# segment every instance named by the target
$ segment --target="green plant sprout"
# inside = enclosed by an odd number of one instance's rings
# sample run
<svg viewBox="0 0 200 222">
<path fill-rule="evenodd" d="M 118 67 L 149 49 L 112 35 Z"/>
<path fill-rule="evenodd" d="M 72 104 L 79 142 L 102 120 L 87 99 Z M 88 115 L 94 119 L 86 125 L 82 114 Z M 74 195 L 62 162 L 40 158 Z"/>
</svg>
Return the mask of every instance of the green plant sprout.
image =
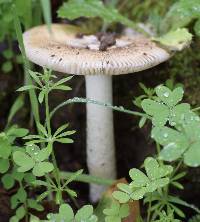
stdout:
<svg viewBox="0 0 200 222">
<path fill-rule="evenodd" d="M 168 184 L 169 184 L 170 180 L 168 176 L 172 173 L 174 167 L 166 165 L 160 166 L 159 166 L 158 162 L 154 159 L 150 157 L 144 161 L 145 170 L 146 172 L 146 176 L 141 170 L 135 169 L 134 168 L 129 171 L 129 175 L 133 181 L 128 185 L 124 184 L 118 184 L 118 187 L 120 191 L 115 191 L 113 194 L 114 198 L 118 200 L 121 203 L 126 203 L 130 201 L 131 200 L 138 200 L 143 198 L 145 194 L 150 192 L 151 193 L 158 189 L 159 188 L 164 187 Z"/>
</svg>

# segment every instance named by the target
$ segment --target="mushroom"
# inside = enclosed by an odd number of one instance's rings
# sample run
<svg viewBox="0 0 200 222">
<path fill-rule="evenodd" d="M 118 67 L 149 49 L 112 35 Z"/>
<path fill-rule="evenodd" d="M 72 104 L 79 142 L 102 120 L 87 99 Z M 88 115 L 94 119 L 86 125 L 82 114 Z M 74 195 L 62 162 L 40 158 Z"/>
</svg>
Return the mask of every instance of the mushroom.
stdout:
<svg viewBox="0 0 200 222">
<path fill-rule="evenodd" d="M 116 75 L 132 73 L 148 69 L 161 63 L 169 59 L 170 55 L 167 51 L 159 47 L 153 42 L 142 35 L 128 36 L 121 36 L 116 38 L 115 44 L 108 47 L 103 51 L 99 50 L 100 46 L 100 40 L 94 35 L 80 35 L 81 30 L 75 26 L 59 24 L 52 24 L 52 35 L 50 35 L 46 26 L 39 26 L 25 32 L 23 36 L 26 53 L 27 57 L 33 62 L 41 66 L 49 68 L 53 70 L 69 74 L 85 75 L 86 87 L 86 94 L 88 98 L 108 103 L 112 103 L 112 75 Z M 114 179 L 116 178 L 116 170 L 115 149 L 113 127 L 113 111 L 105 107 L 99 107 L 94 104 L 87 104 L 87 162 L 89 171 L 91 175 Z M 95 185 L 91 185 L 90 190 L 90 197 L 93 202 L 97 201 L 105 187 Z"/>
</svg>

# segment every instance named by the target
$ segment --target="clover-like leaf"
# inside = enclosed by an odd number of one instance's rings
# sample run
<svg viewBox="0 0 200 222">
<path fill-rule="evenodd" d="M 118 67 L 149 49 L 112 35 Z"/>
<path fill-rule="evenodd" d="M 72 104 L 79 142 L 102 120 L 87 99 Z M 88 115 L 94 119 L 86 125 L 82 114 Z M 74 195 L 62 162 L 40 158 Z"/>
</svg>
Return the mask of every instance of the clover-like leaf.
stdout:
<svg viewBox="0 0 200 222">
<path fill-rule="evenodd" d="M 183 89 L 180 87 L 175 88 L 172 92 L 169 88 L 161 85 L 157 87 L 156 88 L 156 93 L 158 97 L 156 101 L 154 100 L 148 99 L 144 99 L 141 104 L 143 109 L 148 115 L 152 116 L 152 121 L 153 125 L 158 126 L 163 126 L 169 121 L 170 126 L 174 126 L 181 123 L 184 114 L 189 112 L 190 110 L 190 105 L 186 103 L 177 104 L 182 100 L 183 96 Z"/>
<path fill-rule="evenodd" d="M 105 222 L 110 222 L 114 221 L 118 222 L 118 221 L 120 222 L 129 215 L 129 206 L 128 204 L 124 204 L 120 205 L 119 203 L 115 202 L 113 202 L 110 208 L 106 209 L 104 209 L 103 213 L 106 215 L 105 220 Z"/>
<path fill-rule="evenodd" d="M 12 148 L 12 146 L 9 141 L 8 138 L 5 137 L 0 135 L 0 157 L 4 159 L 8 159 L 11 154 Z"/>
<path fill-rule="evenodd" d="M 166 165 L 160 166 L 159 165 L 157 161 L 153 158 L 150 157 L 146 159 L 144 163 L 145 168 L 147 175 L 150 179 L 150 180 L 154 180 L 159 179 L 168 175 L 173 172 L 173 167 L 171 166 Z"/>
<path fill-rule="evenodd" d="M 152 138 L 156 141 L 163 146 L 163 148 L 160 153 L 160 158 L 167 161 L 173 161 L 178 159 L 179 158 L 183 158 L 185 164 L 192 167 L 196 167 L 200 165 L 200 133 L 199 135 L 200 128 L 200 124 L 199 117 L 195 114 L 190 111 L 190 112 L 187 113 L 183 115 L 182 123 L 181 127 L 177 127 L 177 129 L 172 129 L 168 127 L 154 127 L 152 130 Z"/>
<path fill-rule="evenodd" d="M 74 214 L 72 208 L 67 204 L 62 204 L 59 208 L 59 213 L 57 214 L 52 214 L 52 213 L 47 216 L 50 221 L 51 221 L 62 222 L 60 221 L 70 222 L 74 221 Z"/>
<path fill-rule="evenodd" d="M 45 174 L 50 172 L 53 171 L 54 167 L 52 163 L 48 162 L 38 162 L 40 163 L 36 163 L 33 169 L 33 174 L 38 177 L 44 176 Z"/>
<path fill-rule="evenodd" d="M 163 102 L 168 106 L 170 107 L 174 107 L 177 104 L 182 100 L 184 91 L 183 90 L 181 87 L 178 87 L 176 88 L 172 91 L 168 88 L 164 86 L 160 85 L 161 86 L 156 87 L 156 93 L 157 95 L 161 100 Z"/>
<path fill-rule="evenodd" d="M 97 221 L 97 217 L 93 214 L 93 207 L 90 205 L 86 205 L 84 206 L 80 209 L 78 211 L 75 216 L 75 221 L 80 222 L 95 222 Z"/>
<path fill-rule="evenodd" d="M 170 181 L 168 176 L 172 173 L 173 169 L 173 167 L 166 165 L 159 165 L 159 164 L 154 158 L 148 157 L 144 162 L 144 163 L 146 174 L 139 170 L 134 168 L 129 171 L 130 176 L 133 181 L 128 185 L 124 184 L 118 184 L 119 191 L 117 191 L 113 192 L 113 194 L 114 198 L 118 200 L 121 203 L 126 203 L 130 201 L 131 200 L 138 200 L 143 198 L 146 193 L 153 192 L 159 188 L 166 186 L 169 182 Z"/>
<path fill-rule="evenodd" d="M 149 180 L 147 176 L 141 171 L 135 168 L 134 168 L 130 170 L 129 173 L 130 176 L 133 181 L 131 184 L 132 184 L 132 186 L 136 187 L 140 187 L 145 186 L 148 182 L 149 184 Z"/>
<path fill-rule="evenodd" d="M 32 158 L 23 152 L 21 151 L 15 151 L 13 155 L 14 162 L 19 166 L 18 171 L 20 172 L 24 172 L 28 171 L 34 167 L 35 163 Z"/>
<path fill-rule="evenodd" d="M 144 111 L 149 115 L 153 117 L 152 119 L 152 123 L 156 126 L 161 126 L 165 125 L 168 119 L 170 112 L 167 106 L 161 103 L 148 99 L 144 99 L 141 104 Z"/>
</svg>

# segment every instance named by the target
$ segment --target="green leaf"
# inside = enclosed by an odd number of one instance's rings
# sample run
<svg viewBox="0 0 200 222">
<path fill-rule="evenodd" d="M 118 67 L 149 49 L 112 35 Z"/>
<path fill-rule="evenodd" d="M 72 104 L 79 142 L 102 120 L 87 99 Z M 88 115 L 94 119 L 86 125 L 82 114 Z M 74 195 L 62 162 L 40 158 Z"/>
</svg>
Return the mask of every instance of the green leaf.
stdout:
<svg viewBox="0 0 200 222">
<path fill-rule="evenodd" d="M 0 137 L 0 157 L 6 159 L 8 159 L 11 153 L 12 148 L 9 142 L 6 138 L 2 137 Z"/>
<path fill-rule="evenodd" d="M 154 127 L 152 131 L 152 138 L 153 138 L 160 144 L 164 146 L 164 147 L 160 154 L 160 158 L 167 161 L 173 161 L 181 157 L 181 156 L 185 151 L 187 148 L 189 144 L 186 137 L 179 132 L 173 129 L 166 127 L 161 127 L 163 128 Z"/>
<path fill-rule="evenodd" d="M 34 89 L 39 88 L 33 85 L 27 85 L 22 87 L 21 87 L 18 89 L 16 90 L 20 92 L 25 91 L 32 89 Z"/>
<path fill-rule="evenodd" d="M 71 139 L 69 138 L 62 138 L 60 139 L 56 139 L 57 142 L 66 144 L 75 142 Z"/>
<path fill-rule="evenodd" d="M 30 222 L 41 222 L 41 220 L 37 217 L 33 215 L 31 215 L 30 218 Z"/>
<path fill-rule="evenodd" d="M 25 68 L 24 69 L 25 77 L 27 84 L 32 85 L 32 81 L 30 77 L 27 68 L 26 70 L 27 66 L 29 69 L 30 65 L 30 64 L 26 56 L 25 49 L 23 42 L 23 36 L 22 29 L 18 15 L 16 11 L 17 11 L 15 5 L 13 5 L 12 8 L 12 13 L 14 16 L 15 17 L 14 22 L 15 29 L 17 38 L 22 55 L 23 60 Z M 40 122 L 39 110 L 38 103 L 35 91 L 34 89 L 33 89 L 29 91 L 30 100 L 33 114 L 35 121 L 36 122 Z M 31 14 L 30 12 L 29 15 Z"/>
<path fill-rule="evenodd" d="M 130 196 L 131 199 L 134 200 L 139 200 L 143 198 L 144 196 L 148 191 L 146 188 L 142 187 L 142 188 L 137 189 L 133 191 L 133 192 Z"/>
<path fill-rule="evenodd" d="M 117 202 L 113 202 L 110 208 L 102 210 L 104 211 L 102 212 L 106 215 L 110 216 L 114 216 L 118 214 L 120 209 L 120 204 Z"/>
<path fill-rule="evenodd" d="M 38 76 L 39 73 L 37 72 L 31 71 L 33 70 L 28 70 L 28 71 L 30 75 L 34 80 L 40 87 L 44 87 L 43 86 Z"/>
<path fill-rule="evenodd" d="M 13 179 L 11 174 L 7 174 L 3 175 L 3 177 L 1 179 L 2 182 L 5 189 L 7 189 L 7 190 L 12 188 L 13 187 L 15 183 L 14 179 Z"/>
<path fill-rule="evenodd" d="M 147 118 L 146 117 L 142 117 L 139 122 L 139 127 L 142 128 L 145 124 L 147 120 Z"/>
<path fill-rule="evenodd" d="M 129 202 L 130 198 L 130 195 L 126 193 L 119 191 L 114 191 L 113 193 L 113 197 L 121 203 L 125 203 Z"/>
<path fill-rule="evenodd" d="M 45 174 L 50 172 L 53 171 L 54 167 L 52 163 L 48 162 L 40 162 L 36 164 L 33 169 L 33 174 L 38 177 L 44 176 Z"/>
<path fill-rule="evenodd" d="M 159 166 L 158 162 L 153 158 L 149 157 L 147 158 L 146 158 L 144 163 L 146 172 L 148 177 L 152 180 L 154 180 L 159 179 L 168 175 L 173 172 L 173 167 L 164 165 L 165 166 Z"/>
<path fill-rule="evenodd" d="M 189 166 L 193 167 L 197 167 L 200 166 L 200 141 L 196 143 L 195 143 L 192 145 L 191 145 L 189 150 L 185 152 L 184 157 L 184 163 Z"/>
<path fill-rule="evenodd" d="M 20 187 L 22 188 L 19 188 L 17 193 L 16 194 L 17 197 L 20 202 L 23 203 L 25 202 L 27 198 L 27 194 L 25 190 L 23 189 L 25 188 Z"/>
<path fill-rule="evenodd" d="M 12 50 L 8 49 L 7 49 L 3 51 L 3 57 L 8 60 L 13 58 L 14 54 Z"/>
<path fill-rule="evenodd" d="M 22 220 L 20 219 L 24 218 L 25 214 L 26 214 L 26 210 L 25 210 L 24 206 L 20 206 L 16 211 L 16 215 L 19 220 Z"/>
<path fill-rule="evenodd" d="M 64 218 L 68 219 L 66 220 L 69 221 L 73 220 L 74 216 L 74 214 L 72 208 L 67 204 L 62 204 L 59 209 L 59 213 L 61 217 L 61 218 L 65 219 Z"/>
<path fill-rule="evenodd" d="M 57 87 L 57 86 L 61 85 L 66 82 L 67 82 L 73 78 L 73 76 L 69 76 L 67 77 L 62 79 L 56 82 L 53 86 L 53 88 Z M 68 86 L 67 85 L 67 87 L 68 87 Z"/>
<path fill-rule="evenodd" d="M 40 92 L 38 98 L 40 104 L 44 101 L 45 91 L 43 90 L 41 91 Z"/>
<path fill-rule="evenodd" d="M 123 204 L 125 205 L 122 205 L 119 212 L 119 216 L 122 218 L 126 218 L 129 214 L 129 205 L 127 204 Z"/>
<path fill-rule="evenodd" d="M 0 159 L 0 173 L 4 174 L 5 173 L 7 172 L 10 166 L 10 163 L 8 159 Z"/>
<path fill-rule="evenodd" d="M 200 17 L 196 22 L 194 28 L 194 30 L 197 36 L 200 36 Z"/>
<path fill-rule="evenodd" d="M 51 32 L 52 14 L 51 16 L 51 4 L 50 0 L 40 0 L 41 5 L 43 10 L 43 14 L 45 22 L 47 25 L 49 32 Z"/>
<path fill-rule="evenodd" d="M 135 168 L 134 168 L 130 170 L 129 173 L 130 176 L 133 181 L 131 184 L 131 186 L 138 188 L 137 187 L 145 186 L 149 181 L 148 177 L 142 172 L 139 170 Z"/>
<path fill-rule="evenodd" d="M 141 104 L 144 111 L 148 114 L 153 116 L 152 123 L 156 126 L 163 126 L 167 122 L 169 114 L 169 109 L 163 104 L 161 104 L 155 101 L 148 99 L 144 99 Z"/>
<path fill-rule="evenodd" d="M 87 222 L 91 221 L 89 220 L 92 215 L 93 217 L 93 207 L 90 205 L 86 205 L 84 206 L 80 209 L 78 211 L 75 216 L 75 220 L 78 222 Z"/>
<path fill-rule="evenodd" d="M 29 130 L 24 128 L 18 128 L 14 126 L 15 127 L 11 127 L 7 132 L 8 137 L 9 136 L 22 137 L 26 136 L 28 134 Z"/>
<path fill-rule="evenodd" d="M 12 71 L 13 67 L 12 62 L 11 61 L 7 61 L 5 62 L 4 62 L 1 68 L 3 72 L 7 73 Z"/>
<path fill-rule="evenodd" d="M 72 20 L 76 19 L 80 17 L 85 17 L 89 18 L 100 17 L 105 23 L 109 24 L 115 22 L 119 22 L 123 24 L 128 26 L 132 26 L 133 24 L 130 20 L 120 14 L 115 8 L 106 6 L 100 1 L 98 0 L 69 0 L 68 2 L 63 4 L 63 5 L 58 11 L 58 16 L 62 18 L 66 18 Z"/>
<path fill-rule="evenodd" d="M 68 86 L 62 85 L 58 85 L 60 86 L 56 86 L 51 89 L 58 90 L 68 91 L 72 90 L 72 88 Z"/>
<path fill-rule="evenodd" d="M 28 171 L 34 167 L 35 163 L 32 159 L 31 157 L 30 157 L 24 153 L 20 151 L 15 151 L 13 155 L 14 162 L 19 166 L 21 166 L 18 169 L 19 172 L 24 172 Z"/>
<path fill-rule="evenodd" d="M 163 20 L 161 24 L 161 26 L 162 30 L 173 29 L 173 30 L 182 27 L 184 27 L 191 23 L 192 20 L 199 18 L 199 14 L 200 10 L 199 0 L 178 0 L 180 1 L 175 1 L 175 4 L 173 4 Z"/>
<path fill-rule="evenodd" d="M 172 107 L 176 105 L 182 100 L 184 91 L 183 90 L 181 87 L 178 87 L 176 88 L 172 91 L 168 88 L 164 86 L 161 85 L 161 86 L 156 87 L 156 93 L 158 96 L 167 106 Z"/>
<path fill-rule="evenodd" d="M 17 112 L 23 107 L 24 103 L 24 95 L 20 95 L 20 97 L 19 95 L 13 104 L 9 112 L 8 118 L 7 121 L 7 125 L 9 125 L 11 121 Z"/>
<path fill-rule="evenodd" d="M 192 40 L 192 34 L 190 34 L 186 28 L 178 28 L 177 30 L 168 32 L 168 33 L 163 36 L 155 38 L 152 39 L 157 42 L 158 42 L 164 46 L 170 49 L 171 50 L 180 51 L 182 50 L 190 44 Z"/>
<path fill-rule="evenodd" d="M 67 131 L 62 133 L 55 137 L 58 138 L 65 137 L 71 135 L 72 135 L 77 131 L 74 130 L 70 130 L 72 131 Z"/>
<path fill-rule="evenodd" d="M 65 124 L 63 125 L 57 129 L 55 133 L 54 132 L 54 137 L 55 137 L 63 131 L 69 126 L 69 124 Z"/>
<path fill-rule="evenodd" d="M 31 173 L 26 173 L 24 176 L 24 181 L 29 184 L 33 184 L 33 183 L 36 179 L 34 175 Z"/>
<path fill-rule="evenodd" d="M 80 175 L 84 172 L 83 171 L 82 169 L 80 170 L 79 170 L 73 174 L 73 175 L 68 178 L 70 179 L 67 179 L 67 180 L 62 187 L 64 188 L 66 186 L 73 181 Z"/>
<path fill-rule="evenodd" d="M 38 128 L 43 135 L 47 137 L 48 135 L 46 128 L 41 124 L 38 122 L 37 125 Z"/>
<path fill-rule="evenodd" d="M 34 209 L 38 211 L 43 211 L 44 209 L 42 205 L 41 204 L 37 204 L 39 203 L 35 200 L 33 199 L 28 199 L 27 201 L 28 207 Z"/>
</svg>

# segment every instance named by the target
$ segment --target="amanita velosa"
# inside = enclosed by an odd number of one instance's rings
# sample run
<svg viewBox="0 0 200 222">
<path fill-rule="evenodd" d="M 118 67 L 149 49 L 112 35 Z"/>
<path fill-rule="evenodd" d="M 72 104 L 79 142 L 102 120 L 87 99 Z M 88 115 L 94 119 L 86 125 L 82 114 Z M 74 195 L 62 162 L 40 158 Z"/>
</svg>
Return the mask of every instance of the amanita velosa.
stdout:
<svg viewBox="0 0 200 222">
<path fill-rule="evenodd" d="M 35 27 L 28 31 L 23 35 L 26 54 L 29 60 L 43 67 L 68 74 L 84 75 L 86 83 L 86 94 L 88 98 L 108 103 L 112 103 L 112 75 L 118 75 L 132 73 L 148 69 L 161 63 L 170 58 L 170 54 L 166 51 L 147 38 L 141 35 L 129 36 L 118 36 L 114 44 L 103 51 L 99 50 L 100 42 L 96 36 L 92 35 L 88 35 L 78 36 L 80 29 L 74 26 L 57 24 L 52 24 L 52 34 L 49 33 L 46 26 Z M 105 178 L 116 179 L 116 172 L 115 149 L 113 127 L 113 114 L 112 110 L 105 107 L 100 107 L 94 104 L 87 104 L 87 162 L 89 171 L 91 175 L 99 176 Z M 95 185 L 91 185 L 90 190 L 90 196 L 92 201 L 96 201 L 106 187 Z"/>
</svg>

